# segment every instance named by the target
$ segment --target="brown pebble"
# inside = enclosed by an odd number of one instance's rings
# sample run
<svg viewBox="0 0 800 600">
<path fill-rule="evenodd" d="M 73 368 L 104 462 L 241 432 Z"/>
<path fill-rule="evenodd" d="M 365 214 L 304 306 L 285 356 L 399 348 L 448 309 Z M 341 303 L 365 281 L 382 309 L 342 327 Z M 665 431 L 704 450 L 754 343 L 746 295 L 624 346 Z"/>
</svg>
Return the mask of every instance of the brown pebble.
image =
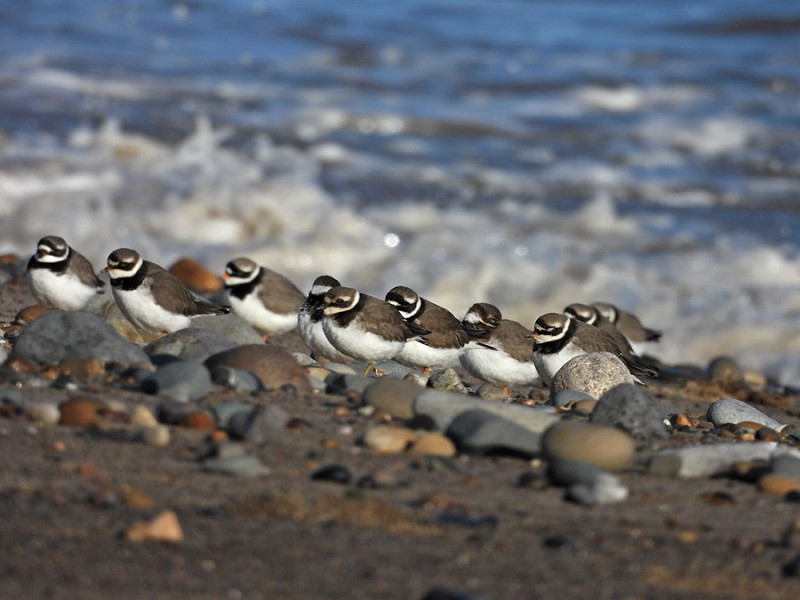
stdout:
<svg viewBox="0 0 800 600">
<path fill-rule="evenodd" d="M 74 399 L 63 402 L 60 406 L 60 417 L 59 424 L 74 427 L 89 427 L 95 425 L 97 421 L 98 409 L 98 404 L 94 401 L 83 399 Z"/>
<path fill-rule="evenodd" d="M 183 284 L 192 289 L 203 294 L 211 294 L 216 293 L 222 290 L 222 282 L 215 274 L 205 268 L 195 261 L 189 258 L 181 258 L 169 268 L 170 273 L 176 276 Z"/>
<path fill-rule="evenodd" d="M 13 266 L 18 265 L 21 261 L 20 257 L 13 253 L 8 253 L 0 255 L 0 266 Z"/>
<path fill-rule="evenodd" d="M 16 315 L 14 319 L 14 324 L 28 324 L 34 321 L 42 315 L 55 310 L 53 307 L 41 304 L 34 304 L 26 307 L 20 310 Z"/>
<path fill-rule="evenodd" d="M 209 441 L 215 442 L 219 442 L 226 441 L 229 439 L 227 432 L 220 430 L 216 430 L 211 432 L 209 436 Z"/>
<path fill-rule="evenodd" d="M 717 381 L 725 383 L 736 383 L 744 381 L 744 376 L 742 370 L 732 358 L 727 356 L 719 356 L 711 360 L 707 368 L 709 378 L 713 381 Z"/>
<path fill-rule="evenodd" d="M 790 477 L 774 474 L 766 474 L 759 481 L 759 488 L 763 491 L 770 494 L 783 497 L 792 492 L 796 492 L 800 493 L 800 481 Z"/>
<path fill-rule="evenodd" d="M 129 507 L 141 509 L 149 509 L 153 507 L 154 501 L 150 494 L 142 490 L 131 488 L 127 488 L 123 490 L 122 497 L 123 502 Z"/>
<path fill-rule="evenodd" d="M 176 543 L 182 542 L 184 535 L 176 514 L 174 511 L 168 510 L 161 513 L 152 520 L 148 522 L 140 522 L 135 524 L 128 529 L 126 533 L 126 538 L 131 542 L 154 541 Z"/>
<path fill-rule="evenodd" d="M 331 449 L 337 449 L 340 447 L 340 443 L 337 440 L 329 438 L 324 438 L 326 439 L 321 440 L 321 444 L 324 448 Z"/>
<path fill-rule="evenodd" d="M 452 457 L 456 455 L 457 451 L 455 446 L 452 440 L 443 434 L 436 432 L 427 432 L 420 435 L 412 444 L 408 451 L 409 454 L 418 456 L 422 455 Z"/>
<path fill-rule="evenodd" d="M 216 428 L 216 423 L 213 417 L 208 412 L 202 411 L 194 411 L 185 416 L 184 425 L 189 428 L 204 431 L 214 431 Z"/>
<path fill-rule="evenodd" d="M 218 365 L 249 371 L 259 378 L 264 386 L 268 389 L 278 389 L 284 386 L 291 386 L 301 394 L 311 394 L 313 390 L 304 369 L 288 351 L 277 346 L 262 344 L 244 344 L 214 355 L 207 359 L 205 363 L 207 367 L 212 368 Z"/>
<path fill-rule="evenodd" d="M 349 415 L 351 411 L 349 407 L 341 405 L 340 406 L 336 406 L 334 410 L 334 415 L 338 417 L 344 417 Z"/>
<path fill-rule="evenodd" d="M 374 451 L 381 454 L 395 454 L 403 452 L 417 437 L 416 432 L 406 428 L 401 427 L 383 426 L 376 426 L 366 432 L 363 439 L 365 445 Z"/>
<path fill-rule="evenodd" d="M 87 360 L 73 359 L 67 359 L 58 366 L 62 374 L 71 376 L 80 381 L 87 381 L 91 376 L 104 374 L 106 370 L 104 362 L 96 359 Z"/>
<path fill-rule="evenodd" d="M 19 373 L 34 373 L 38 369 L 25 359 L 18 356 L 13 356 L 4 362 L 5 366 L 9 367 L 15 371 Z"/>
<path fill-rule="evenodd" d="M 782 438 L 781 434 L 777 431 L 771 428 L 763 426 L 757 430 L 755 436 L 757 440 L 770 441 L 780 441 Z"/>
<path fill-rule="evenodd" d="M 689 544 L 693 544 L 698 541 L 700 536 L 697 532 L 689 530 L 683 530 L 678 533 L 678 538 L 682 543 Z"/>
<path fill-rule="evenodd" d="M 598 401 L 594 399 L 586 399 L 573 403 L 572 407 L 572 411 L 582 415 L 587 415 L 591 414 L 594 410 L 596 406 Z"/>
</svg>

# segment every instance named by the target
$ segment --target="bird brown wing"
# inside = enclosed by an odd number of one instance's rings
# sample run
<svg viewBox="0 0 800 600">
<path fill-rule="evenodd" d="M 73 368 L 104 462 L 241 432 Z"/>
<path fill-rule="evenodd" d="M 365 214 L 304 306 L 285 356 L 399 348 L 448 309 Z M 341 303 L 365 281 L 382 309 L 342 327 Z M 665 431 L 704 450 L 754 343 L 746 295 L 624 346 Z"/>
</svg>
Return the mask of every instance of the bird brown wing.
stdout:
<svg viewBox="0 0 800 600">
<path fill-rule="evenodd" d="M 196 297 L 173 275 L 155 263 L 144 261 L 145 277 L 149 279 L 152 292 L 157 296 L 160 303 L 165 309 L 175 313 L 190 316 L 209 314 L 225 314 L 231 311 L 229 307 L 210 302 Z"/>
</svg>

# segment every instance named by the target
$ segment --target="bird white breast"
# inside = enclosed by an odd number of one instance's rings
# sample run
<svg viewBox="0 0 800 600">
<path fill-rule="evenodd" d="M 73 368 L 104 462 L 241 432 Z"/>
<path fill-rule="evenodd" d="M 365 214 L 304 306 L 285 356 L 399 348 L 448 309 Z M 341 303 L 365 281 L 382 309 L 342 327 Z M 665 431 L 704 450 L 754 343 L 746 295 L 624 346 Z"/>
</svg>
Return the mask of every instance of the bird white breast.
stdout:
<svg viewBox="0 0 800 600">
<path fill-rule="evenodd" d="M 123 314 L 135 325 L 139 328 L 154 333 L 173 332 L 190 326 L 191 322 L 190 317 L 169 312 L 156 303 L 148 284 L 144 283 L 135 290 L 121 290 L 113 287 L 113 294 Z"/>
<path fill-rule="evenodd" d="M 74 311 L 83 309 L 86 305 L 98 292 L 95 288 L 84 285 L 74 273 L 68 272 L 57 274 L 47 268 L 36 268 L 28 271 L 28 277 L 33 293 L 39 301 L 60 309 Z"/>
<path fill-rule="evenodd" d="M 331 343 L 337 350 L 357 360 L 368 362 L 375 362 L 394 358 L 403 348 L 405 342 L 388 340 L 374 333 L 366 331 L 358 325 L 357 320 L 350 323 L 348 327 L 341 327 L 326 315 L 322 320 L 324 332 Z"/>
<path fill-rule="evenodd" d="M 536 381 L 538 374 L 533 362 L 521 362 L 513 358 L 503 350 L 486 348 L 473 343 L 466 347 L 461 356 L 461 363 L 468 372 L 481 379 L 498 386 L 515 386 L 530 385 Z"/>
<path fill-rule="evenodd" d="M 573 358 L 586 353 L 585 351 L 578 348 L 571 342 L 557 353 L 545 354 L 534 350 L 533 357 L 536 368 L 543 382 L 549 386 L 553 378 L 563 365 Z"/>
<path fill-rule="evenodd" d="M 258 298 L 258 294 L 254 291 L 241 299 L 229 293 L 228 298 L 233 312 L 261 332 L 269 334 L 279 334 L 291 331 L 298 325 L 298 317 L 297 313 L 282 314 L 271 311 L 265 307 L 262 301 Z"/>
<path fill-rule="evenodd" d="M 322 320 L 313 322 L 309 313 L 305 310 L 301 310 L 297 320 L 300 337 L 316 357 L 323 357 L 333 361 L 345 363 L 352 362 L 352 358 L 345 355 L 338 351 L 329 341 L 324 331 Z"/>
<path fill-rule="evenodd" d="M 428 367 L 433 370 L 441 370 L 458 366 L 460 363 L 460 358 L 463 348 L 434 348 L 424 344 L 416 340 L 408 340 L 401 351 L 395 358 L 399 362 L 404 365 L 416 368 L 421 368 Z"/>
</svg>

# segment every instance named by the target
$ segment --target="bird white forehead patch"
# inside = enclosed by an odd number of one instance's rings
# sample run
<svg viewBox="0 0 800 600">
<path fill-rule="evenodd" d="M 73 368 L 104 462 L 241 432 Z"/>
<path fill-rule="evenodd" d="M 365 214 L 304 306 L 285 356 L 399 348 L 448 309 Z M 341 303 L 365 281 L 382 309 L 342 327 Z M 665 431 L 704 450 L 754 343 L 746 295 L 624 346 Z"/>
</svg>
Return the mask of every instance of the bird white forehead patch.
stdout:
<svg viewBox="0 0 800 600">
<path fill-rule="evenodd" d="M 132 277 L 143 267 L 143 260 L 140 256 L 134 265 L 131 269 L 116 268 L 109 266 L 105 269 L 111 279 L 118 279 Z"/>
</svg>

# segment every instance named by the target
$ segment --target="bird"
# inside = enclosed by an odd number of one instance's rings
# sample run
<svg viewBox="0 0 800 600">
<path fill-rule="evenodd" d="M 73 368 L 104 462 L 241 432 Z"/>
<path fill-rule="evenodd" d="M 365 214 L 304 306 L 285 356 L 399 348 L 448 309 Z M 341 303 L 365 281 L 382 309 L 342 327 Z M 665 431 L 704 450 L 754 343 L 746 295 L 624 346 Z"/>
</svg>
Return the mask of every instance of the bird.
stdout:
<svg viewBox="0 0 800 600">
<path fill-rule="evenodd" d="M 62 310 L 76 311 L 81 310 L 96 296 L 105 292 L 105 283 L 97 275 L 89 260 L 67 244 L 63 238 L 53 235 L 49 235 L 38 240 L 36 253 L 28 260 L 26 273 L 31 289 L 36 299 L 40 302 Z"/>
<path fill-rule="evenodd" d="M 136 327 L 149 333 L 160 334 L 170 333 L 190 326 L 192 317 L 203 315 L 220 315 L 229 313 L 231 308 L 197 298 L 173 275 L 155 263 L 144 260 L 137 251 L 127 248 L 119 248 L 109 254 L 105 271 L 109 275 L 114 297 L 121 311 Z"/>
<path fill-rule="evenodd" d="M 639 348 L 644 344 L 654 342 L 658 342 L 662 336 L 661 331 L 645 327 L 637 316 L 629 312 L 623 311 L 613 304 L 601 302 L 596 302 L 591 305 L 602 315 L 617 327 L 627 338 L 634 348 Z"/>
<path fill-rule="evenodd" d="M 410 338 L 395 359 L 399 363 L 415 368 L 421 368 L 426 375 L 433 370 L 442 370 L 459 366 L 461 353 L 470 339 L 457 317 L 446 309 L 422 297 L 414 290 L 405 286 L 395 286 L 385 296 L 385 301 L 394 306 L 405 321 L 428 331 L 427 333 Z"/>
<path fill-rule="evenodd" d="M 311 351 L 313 356 L 318 359 L 323 358 L 334 362 L 345 363 L 351 362 L 353 358 L 342 353 L 335 348 L 328 339 L 324 331 L 323 322 L 324 297 L 329 290 L 335 287 L 340 287 L 341 283 L 334 277 L 327 275 L 320 275 L 315 279 L 307 296 L 298 314 L 297 320 L 299 333 L 302 340 Z"/>
<path fill-rule="evenodd" d="M 534 384 L 539 376 L 533 361 L 531 331 L 518 322 L 502 318 L 502 313 L 495 305 L 488 303 L 476 303 L 471 306 L 462 320 L 462 326 L 472 339 L 461 354 L 461 364 L 472 375 L 482 380 L 507 390 L 512 387 Z"/>
<path fill-rule="evenodd" d="M 350 287 L 336 286 L 327 291 L 324 297 L 323 320 L 323 329 L 328 339 L 337 350 L 353 359 L 367 363 L 365 375 L 372 371 L 372 365 L 376 362 L 393 359 L 402 351 L 407 339 L 425 332 L 408 324 L 391 304 Z"/>
<path fill-rule="evenodd" d="M 609 320 L 600 313 L 597 309 L 592 306 L 580 303 L 573 303 L 564 308 L 563 313 L 573 318 L 598 328 L 606 332 L 613 337 L 620 348 L 624 351 L 633 354 L 637 354 L 632 347 L 626 336 Z"/>
<path fill-rule="evenodd" d="M 563 314 L 555 313 L 546 313 L 535 320 L 532 336 L 534 341 L 533 358 L 542 381 L 548 386 L 561 367 L 574 357 L 591 352 L 609 352 L 620 358 L 634 377 L 644 376 L 655 377 L 659 371 L 646 365 L 636 356 L 622 349 L 608 333 L 598 328 Z"/>
<path fill-rule="evenodd" d="M 298 327 L 298 315 L 306 297 L 288 278 L 270 269 L 259 265 L 248 257 L 239 257 L 228 262 L 222 276 L 227 298 L 233 312 L 251 325 L 266 337 L 288 332 Z"/>
</svg>

